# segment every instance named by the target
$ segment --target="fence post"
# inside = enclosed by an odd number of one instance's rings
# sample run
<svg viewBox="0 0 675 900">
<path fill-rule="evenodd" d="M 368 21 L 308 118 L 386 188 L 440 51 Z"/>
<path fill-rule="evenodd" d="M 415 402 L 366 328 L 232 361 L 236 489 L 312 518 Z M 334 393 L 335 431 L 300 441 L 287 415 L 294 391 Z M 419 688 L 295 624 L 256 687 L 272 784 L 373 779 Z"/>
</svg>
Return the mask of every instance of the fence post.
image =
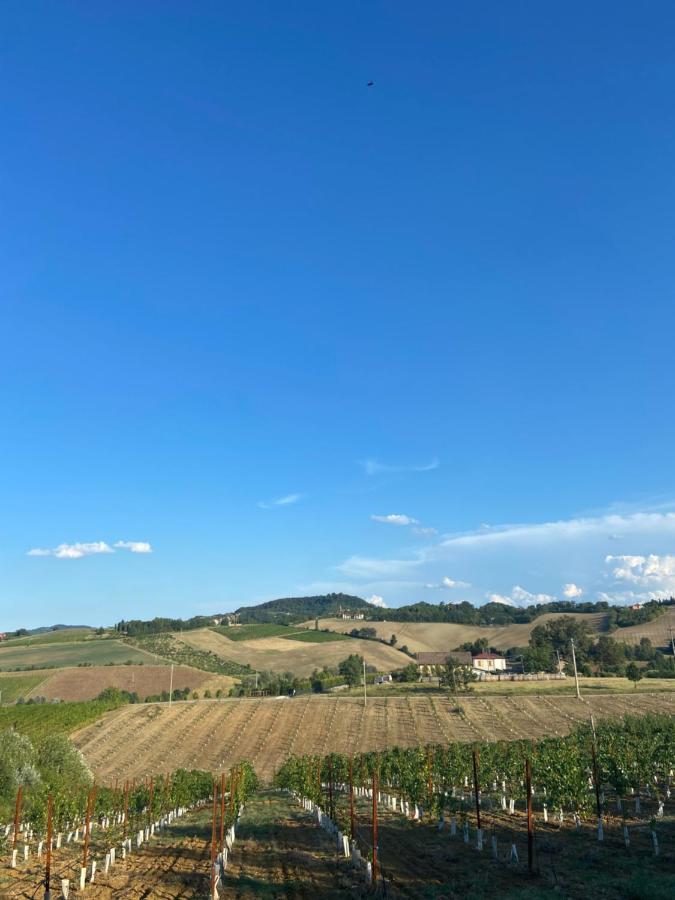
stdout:
<svg viewBox="0 0 675 900">
<path fill-rule="evenodd" d="M 532 798 L 531 775 L 531 768 L 529 759 L 526 759 L 525 766 L 525 775 L 527 798 L 527 820 L 528 842 L 528 870 L 531 875 L 533 871 L 533 840 L 534 836 L 533 829 Z"/>
</svg>

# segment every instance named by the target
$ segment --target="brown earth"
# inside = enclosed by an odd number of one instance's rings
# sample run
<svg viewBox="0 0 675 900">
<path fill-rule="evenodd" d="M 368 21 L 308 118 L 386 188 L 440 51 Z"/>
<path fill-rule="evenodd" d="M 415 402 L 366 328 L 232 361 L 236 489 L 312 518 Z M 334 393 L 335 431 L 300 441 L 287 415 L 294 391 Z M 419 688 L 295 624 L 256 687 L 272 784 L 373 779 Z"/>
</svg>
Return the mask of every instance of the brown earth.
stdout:
<svg viewBox="0 0 675 900">
<path fill-rule="evenodd" d="M 45 680 L 29 692 L 28 696 L 43 696 L 49 699 L 60 699 L 66 701 L 80 701 L 94 698 L 107 687 L 114 687 L 138 694 L 141 700 L 148 696 L 160 694 L 164 690 L 168 691 L 171 683 L 171 666 L 107 666 L 66 668 L 45 672 Z M 220 688 L 226 696 L 236 679 L 226 676 L 216 675 L 187 666 L 175 665 L 173 676 L 173 689 L 188 688 L 202 693 L 208 689 L 213 693 Z"/>
<path fill-rule="evenodd" d="M 372 697 L 365 708 L 359 698 L 303 696 L 296 697 L 189 702 L 126 707 L 111 713 L 72 736 L 98 778 L 110 784 L 117 778 L 136 778 L 181 767 L 223 771 L 242 759 L 250 760 L 261 778 L 268 783 L 288 755 L 358 752 L 429 743 L 526 738 L 565 734 L 577 723 L 588 722 L 590 714 L 601 717 L 652 712 L 675 712 L 675 693 L 604 694 L 579 701 L 572 696 L 534 695 L 492 697 L 475 695 L 452 699 L 444 695 Z"/>
<path fill-rule="evenodd" d="M 560 614 L 553 613 L 540 616 L 530 623 L 501 626 L 480 626 L 445 623 L 412 623 L 389 621 L 355 621 L 330 618 L 319 620 L 319 627 L 343 633 L 348 633 L 355 628 L 367 627 L 375 629 L 378 637 L 388 641 L 393 633 L 397 637 L 397 646 L 406 645 L 413 652 L 454 650 L 462 644 L 483 638 L 487 639 L 490 645 L 504 651 L 512 647 L 526 646 L 533 628 L 553 619 L 560 618 Z M 606 627 L 606 613 L 574 613 L 565 615 L 587 623 L 594 632 L 603 632 Z M 312 623 L 304 623 L 308 626 Z"/>
<path fill-rule="evenodd" d="M 362 655 L 368 664 L 376 667 L 378 671 L 389 672 L 404 666 L 410 661 L 409 657 L 395 649 L 373 641 L 360 640 L 319 643 L 309 643 L 274 637 L 249 640 L 233 641 L 218 633 L 208 629 L 200 629 L 175 635 L 181 642 L 200 650 L 213 652 L 224 659 L 250 665 L 253 669 L 280 672 L 290 671 L 299 676 L 309 676 L 316 668 L 335 667 L 350 654 L 355 653 Z"/>
</svg>

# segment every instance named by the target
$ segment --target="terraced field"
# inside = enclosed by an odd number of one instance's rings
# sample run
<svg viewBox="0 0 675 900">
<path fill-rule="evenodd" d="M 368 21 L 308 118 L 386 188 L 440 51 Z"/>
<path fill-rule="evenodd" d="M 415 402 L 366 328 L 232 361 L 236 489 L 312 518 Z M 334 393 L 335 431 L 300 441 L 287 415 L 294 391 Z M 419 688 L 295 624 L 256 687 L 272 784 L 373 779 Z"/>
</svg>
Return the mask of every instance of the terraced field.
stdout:
<svg viewBox="0 0 675 900">
<path fill-rule="evenodd" d="M 190 702 L 127 707 L 111 713 L 72 736 L 100 780 L 110 783 L 117 777 L 132 778 L 169 770 L 179 766 L 221 771 L 247 758 L 262 778 L 269 780 L 285 758 L 292 754 L 339 752 L 346 753 L 439 742 L 533 738 L 567 733 L 576 722 L 587 722 L 590 715 L 601 717 L 661 711 L 675 713 L 675 692 L 599 695 L 580 702 L 573 697 L 561 696 L 462 697 L 460 701 L 439 695 L 369 699 L 366 708 L 358 698 L 304 696 L 299 697 Z"/>
<path fill-rule="evenodd" d="M 216 654 L 223 659 L 250 665 L 253 669 L 280 672 L 290 671 L 300 677 L 309 675 L 316 669 L 335 666 L 352 652 L 363 656 L 368 664 L 375 666 L 379 671 L 390 672 L 406 665 L 411 659 L 396 649 L 377 642 L 356 639 L 323 643 L 306 642 L 277 636 L 251 640 L 232 640 L 210 629 L 201 629 L 173 635 L 176 639 L 191 647 Z"/>
<path fill-rule="evenodd" d="M 396 635 L 398 646 L 407 645 L 412 652 L 453 650 L 464 643 L 486 637 L 490 645 L 502 650 L 526 645 L 534 627 L 561 616 L 559 614 L 546 614 L 537 618 L 531 623 L 502 626 L 479 626 L 444 623 L 410 623 L 390 621 L 355 621 L 332 618 L 319 620 L 319 626 L 345 634 L 356 628 L 365 627 L 374 628 L 379 638 L 389 640 L 392 634 Z M 607 616 L 603 613 L 571 613 L 570 617 L 586 622 L 593 631 L 600 633 L 606 630 Z M 621 629 L 621 634 L 630 629 Z"/>
</svg>

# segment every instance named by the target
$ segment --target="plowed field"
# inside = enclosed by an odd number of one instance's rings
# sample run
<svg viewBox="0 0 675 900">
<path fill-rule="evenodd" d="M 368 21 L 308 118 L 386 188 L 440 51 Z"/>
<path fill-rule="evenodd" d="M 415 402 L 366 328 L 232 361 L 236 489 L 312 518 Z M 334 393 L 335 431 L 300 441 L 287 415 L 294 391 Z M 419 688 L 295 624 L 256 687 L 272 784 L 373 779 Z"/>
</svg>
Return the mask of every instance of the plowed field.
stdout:
<svg viewBox="0 0 675 900">
<path fill-rule="evenodd" d="M 169 691 L 172 682 L 174 689 L 187 688 L 201 692 L 207 689 L 214 693 L 218 688 L 227 694 L 235 679 L 225 676 L 219 676 L 186 666 L 174 666 L 173 683 L 169 666 L 110 666 L 66 668 L 44 673 L 44 679 L 31 692 L 29 696 L 39 695 L 51 699 L 60 699 L 64 701 L 81 701 L 95 698 L 106 687 L 114 687 L 139 694 L 139 699 Z"/>
<path fill-rule="evenodd" d="M 535 695 L 505 697 L 462 697 L 459 701 L 436 695 L 407 697 L 371 698 L 365 708 L 358 698 L 304 696 L 300 697 L 188 702 L 126 707 L 109 714 L 72 736 L 100 780 L 110 783 L 117 777 L 132 778 L 182 767 L 195 767 L 215 771 L 226 769 L 241 759 L 249 759 L 262 779 L 269 781 L 284 759 L 292 754 L 339 752 L 345 753 L 437 742 L 510 739 L 565 734 L 578 722 L 587 722 L 591 713 L 598 717 L 661 711 L 675 713 L 675 693 L 660 693 L 599 695 L 580 702 L 571 696 Z"/>
</svg>

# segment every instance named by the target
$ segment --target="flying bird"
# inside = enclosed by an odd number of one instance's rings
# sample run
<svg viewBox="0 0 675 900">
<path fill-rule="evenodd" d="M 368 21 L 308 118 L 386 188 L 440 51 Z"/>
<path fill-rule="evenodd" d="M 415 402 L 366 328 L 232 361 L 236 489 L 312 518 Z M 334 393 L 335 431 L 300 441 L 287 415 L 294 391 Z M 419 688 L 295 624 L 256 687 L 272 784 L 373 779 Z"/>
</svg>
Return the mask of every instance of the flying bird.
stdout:
<svg viewBox="0 0 675 900">
<path fill-rule="evenodd" d="M 367 87 L 371 87 L 374 86 L 375 82 L 371 80 L 367 82 Z"/>
</svg>

